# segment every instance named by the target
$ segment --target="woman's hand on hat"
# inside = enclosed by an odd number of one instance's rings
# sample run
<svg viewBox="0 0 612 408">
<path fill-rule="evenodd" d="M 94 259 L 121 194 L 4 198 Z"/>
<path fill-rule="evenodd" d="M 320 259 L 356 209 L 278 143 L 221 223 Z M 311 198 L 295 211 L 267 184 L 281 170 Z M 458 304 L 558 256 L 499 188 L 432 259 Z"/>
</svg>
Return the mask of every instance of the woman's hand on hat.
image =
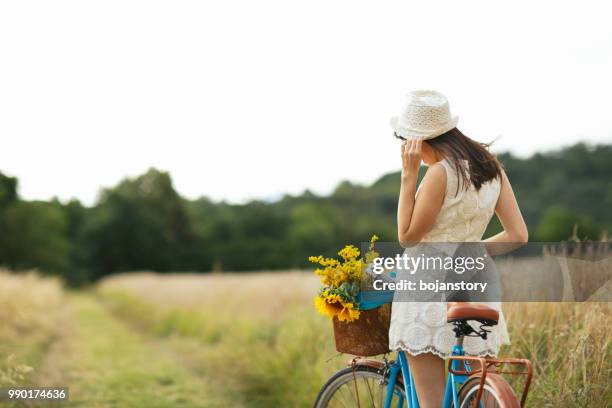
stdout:
<svg viewBox="0 0 612 408">
<path fill-rule="evenodd" d="M 402 176 L 412 176 L 416 177 L 420 168 L 422 157 L 421 158 L 422 148 L 422 138 L 412 138 L 402 143 L 401 147 L 402 163 Z"/>
</svg>

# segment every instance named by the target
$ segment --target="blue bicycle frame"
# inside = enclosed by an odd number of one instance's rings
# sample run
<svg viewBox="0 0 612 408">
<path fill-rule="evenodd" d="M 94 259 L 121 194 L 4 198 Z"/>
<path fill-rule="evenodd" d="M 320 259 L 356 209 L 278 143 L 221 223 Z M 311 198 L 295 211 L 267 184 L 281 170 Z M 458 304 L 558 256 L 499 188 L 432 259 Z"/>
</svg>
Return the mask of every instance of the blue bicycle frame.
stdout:
<svg viewBox="0 0 612 408">
<path fill-rule="evenodd" d="M 390 364 L 385 404 L 384 408 L 391 408 L 391 404 L 398 378 L 401 373 L 408 408 L 418 408 L 419 404 L 414 382 L 414 380 L 411 374 L 406 355 L 403 351 L 399 351 L 396 360 Z M 459 375 L 449 372 L 446 387 L 443 405 L 443 408 L 459 407 L 458 394 L 459 387 L 468 379 L 468 375 Z M 469 372 L 471 371 L 469 362 L 463 361 L 464 368 L 461 367 L 462 363 L 460 360 L 452 360 L 451 365 L 452 370 Z M 464 356 L 464 351 L 459 338 L 459 342 L 453 347 L 452 356 Z M 397 408 L 404 407 L 404 397 L 398 394 Z"/>
</svg>

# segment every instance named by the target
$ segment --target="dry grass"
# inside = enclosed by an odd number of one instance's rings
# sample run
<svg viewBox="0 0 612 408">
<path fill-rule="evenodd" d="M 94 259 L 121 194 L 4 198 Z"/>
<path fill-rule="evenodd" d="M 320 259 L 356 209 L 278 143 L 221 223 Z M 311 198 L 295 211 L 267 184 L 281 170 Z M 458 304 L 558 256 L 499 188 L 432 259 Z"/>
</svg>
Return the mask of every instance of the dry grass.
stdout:
<svg viewBox="0 0 612 408">
<path fill-rule="evenodd" d="M 98 287 L 103 291 L 117 289 L 126 290 L 161 307 L 165 306 L 209 309 L 216 309 L 220 313 L 234 313 L 248 310 L 250 317 L 259 316 L 277 317 L 289 305 L 310 304 L 319 287 L 319 280 L 310 273 L 299 271 L 279 272 L 238 273 L 230 274 L 173 274 L 165 275 L 148 272 L 114 275 L 102 281 Z"/>
<path fill-rule="evenodd" d="M 509 257 L 496 261 L 496 266 L 500 276 L 505 299 L 521 301 L 585 301 L 589 300 L 612 301 L 612 256 L 608 253 L 588 251 L 588 246 L 586 250 L 570 252 L 545 253 L 541 256 L 526 258 L 515 258 Z"/>
<path fill-rule="evenodd" d="M 313 310 L 312 299 L 319 286 L 318 280 L 309 273 L 296 272 L 270 273 L 208 275 L 136 273 L 113 276 L 100 283 L 97 293 L 114 316 L 119 317 L 128 326 L 108 322 L 109 327 L 135 329 L 161 353 L 164 361 L 175 361 L 173 368 L 197 384 L 189 375 L 195 375 L 221 395 L 231 392 L 235 406 L 263 407 L 276 406 L 310 406 L 321 384 L 337 369 L 345 364 L 347 358 L 334 351 L 331 324 Z M 513 344 L 501 350 L 501 355 L 526 357 L 534 361 L 535 377 L 528 405 L 547 407 L 612 407 L 612 303 L 515 303 L 504 305 Z M 59 281 L 30 274 L 11 274 L 0 270 L 0 384 L 26 384 L 31 378 L 28 367 L 38 367 L 58 329 L 57 318 L 65 300 Z M 98 374 L 112 382 L 116 375 L 126 377 L 122 371 L 103 370 L 110 361 L 105 354 L 96 354 Z M 79 340 L 73 349 L 88 348 L 95 339 L 86 336 Z M 112 350 L 125 348 L 120 335 L 105 333 L 117 343 Z M 91 331 L 97 332 L 100 322 L 90 321 Z M 94 302 L 88 294 L 82 295 L 89 302 Z M 83 319 L 77 326 L 88 323 Z M 161 354 L 150 358 L 161 359 Z"/>
<path fill-rule="evenodd" d="M 530 359 L 534 364 L 534 382 L 529 401 L 531 406 L 570 407 L 608 407 L 612 405 L 612 340 L 612 305 L 608 303 L 516 303 L 504 305 L 504 309 L 508 319 L 512 345 L 501 351 L 506 355 L 520 356 Z"/>
<path fill-rule="evenodd" d="M 311 406 L 323 379 L 345 363 L 345 357 L 332 358 L 337 355 L 333 347 L 330 322 L 313 312 L 312 300 L 319 287 L 318 280 L 311 273 L 289 272 L 218 275 L 158 275 L 143 273 L 111 277 L 101 283 L 99 292 L 109 308 L 118 317 L 163 341 L 187 367 L 216 385 L 219 390 L 232 393 L 238 405 L 254 407 L 287 406 Z"/>
<path fill-rule="evenodd" d="M 57 279 L 43 278 L 32 272 L 21 274 L 12 274 L 4 270 L 0 270 L 0 384 L 11 384 L 27 381 L 28 375 L 41 357 L 45 347 L 52 337 L 55 331 L 58 314 L 62 303 L 62 288 L 60 283 Z"/>
<path fill-rule="evenodd" d="M 318 287 L 318 281 L 310 274 L 293 272 L 225 275 L 176 275 L 130 274 L 109 278 L 101 284 L 100 291 L 118 316 L 156 335 L 167 338 L 180 353 L 190 356 L 184 362 L 205 375 L 212 373 L 223 379 L 223 386 L 238 390 L 252 406 L 269 406 L 287 404 L 291 406 L 307 406 L 312 403 L 318 388 L 333 371 L 345 362 L 345 358 L 328 359 L 335 355 L 330 324 L 313 311 L 312 298 Z M 503 355 L 528 357 L 534 362 L 535 377 L 530 400 L 530 406 L 603 407 L 612 405 L 612 330 L 612 306 L 606 303 L 516 303 L 504 305 L 513 344 L 500 351 Z"/>
</svg>

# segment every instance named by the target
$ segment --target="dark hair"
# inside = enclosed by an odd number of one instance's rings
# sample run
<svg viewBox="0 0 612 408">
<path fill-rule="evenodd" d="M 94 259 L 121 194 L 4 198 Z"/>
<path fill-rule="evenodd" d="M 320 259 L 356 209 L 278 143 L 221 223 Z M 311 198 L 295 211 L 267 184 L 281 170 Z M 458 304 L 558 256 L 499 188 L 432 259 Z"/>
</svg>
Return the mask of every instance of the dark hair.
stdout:
<svg viewBox="0 0 612 408">
<path fill-rule="evenodd" d="M 466 136 L 455 127 L 449 131 L 435 138 L 426 141 L 434 150 L 442 155 L 454 168 L 459 175 L 461 182 L 457 187 L 457 193 L 460 185 L 466 190 L 470 183 L 478 190 L 485 183 L 499 177 L 501 181 L 502 166 L 495 156 L 490 153 L 488 149 L 491 144 L 481 143 L 473 140 Z"/>
</svg>

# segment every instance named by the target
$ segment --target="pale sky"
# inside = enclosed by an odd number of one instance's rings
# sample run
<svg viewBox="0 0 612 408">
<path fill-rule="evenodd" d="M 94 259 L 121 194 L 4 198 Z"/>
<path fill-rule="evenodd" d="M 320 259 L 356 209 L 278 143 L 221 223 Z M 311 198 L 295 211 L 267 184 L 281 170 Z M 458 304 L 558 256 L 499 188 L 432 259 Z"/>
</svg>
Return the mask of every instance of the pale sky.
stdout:
<svg viewBox="0 0 612 408">
<path fill-rule="evenodd" d="M 388 120 L 401 106 L 405 94 L 412 89 L 435 89 L 447 94 L 453 113 L 459 115 L 459 128 L 476 140 L 487 141 L 501 136 L 495 151 L 510 150 L 520 155 L 562 147 L 580 141 L 612 143 L 612 27 L 606 1 L 527 1 L 523 2 L 459 1 L 438 2 L 309 0 L 141 1 L 77 1 L 26 1 L 0 2 L 0 171 L 20 178 L 20 194 L 24 199 L 78 198 L 88 205 L 94 203 L 100 187 L 115 185 L 122 177 L 139 175 L 152 166 L 171 172 L 177 191 L 189 199 L 203 195 L 238 202 L 254 198 L 269 198 L 310 189 L 324 195 L 343 179 L 368 184 L 387 172 L 399 169 L 399 143 L 392 138 Z"/>
</svg>

